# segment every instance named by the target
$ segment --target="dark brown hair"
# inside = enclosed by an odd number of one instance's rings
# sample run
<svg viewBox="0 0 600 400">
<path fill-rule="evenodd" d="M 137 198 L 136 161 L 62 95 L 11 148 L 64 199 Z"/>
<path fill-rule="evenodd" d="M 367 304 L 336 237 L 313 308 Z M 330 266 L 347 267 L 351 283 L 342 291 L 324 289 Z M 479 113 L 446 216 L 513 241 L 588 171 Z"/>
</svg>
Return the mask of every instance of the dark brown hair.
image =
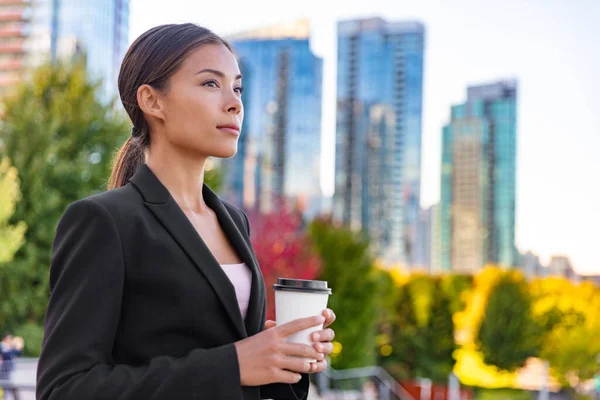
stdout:
<svg viewBox="0 0 600 400">
<path fill-rule="evenodd" d="M 132 176 L 139 165 L 144 163 L 146 151 L 150 143 L 150 131 L 143 112 L 137 103 L 137 92 L 140 86 L 147 84 L 160 91 L 168 90 L 169 79 L 179 68 L 191 51 L 205 44 L 219 44 L 225 46 L 234 53 L 229 43 L 208 29 L 189 23 L 184 24 L 172 24 L 157 26 L 145 32 L 132 43 L 123 59 L 118 79 L 118 85 L 121 101 L 133 124 L 132 134 L 118 152 L 115 158 L 108 186 L 109 189 L 117 188 L 126 184 Z"/>
</svg>

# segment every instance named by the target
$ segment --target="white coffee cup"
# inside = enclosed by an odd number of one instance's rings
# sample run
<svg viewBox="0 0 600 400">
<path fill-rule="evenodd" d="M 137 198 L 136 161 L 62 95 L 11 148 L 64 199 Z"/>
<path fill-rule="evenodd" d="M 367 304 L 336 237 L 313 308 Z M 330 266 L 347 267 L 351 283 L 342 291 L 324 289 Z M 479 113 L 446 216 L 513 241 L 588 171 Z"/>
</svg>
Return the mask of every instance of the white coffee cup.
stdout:
<svg viewBox="0 0 600 400">
<path fill-rule="evenodd" d="M 327 286 L 327 281 L 291 279 L 287 278 L 279 278 L 276 284 L 273 285 L 275 296 L 276 322 L 278 326 L 297 319 L 314 316 L 322 315 L 323 311 L 327 308 L 328 299 L 332 292 Z M 297 332 L 287 338 L 287 342 L 304 344 L 312 346 L 314 343 L 310 337 L 312 333 L 323 329 L 323 324 Z M 313 359 L 306 359 L 311 362 L 317 362 Z"/>
</svg>

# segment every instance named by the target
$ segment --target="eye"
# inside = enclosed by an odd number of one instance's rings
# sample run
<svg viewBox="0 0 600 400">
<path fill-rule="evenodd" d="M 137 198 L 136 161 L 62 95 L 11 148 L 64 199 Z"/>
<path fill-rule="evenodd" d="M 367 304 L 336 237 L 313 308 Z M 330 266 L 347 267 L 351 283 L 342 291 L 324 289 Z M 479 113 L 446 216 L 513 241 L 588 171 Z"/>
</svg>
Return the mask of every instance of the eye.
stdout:
<svg viewBox="0 0 600 400">
<path fill-rule="evenodd" d="M 213 88 L 218 88 L 218 82 L 214 80 L 211 80 L 204 83 L 203 82 L 203 86 L 207 86 Z"/>
<path fill-rule="evenodd" d="M 243 93 L 244 89 L 244 87 L 240 86 L 233 89 L 237 92 L 235 93 L 238 93 L 240 96 Z"/>
</svg>

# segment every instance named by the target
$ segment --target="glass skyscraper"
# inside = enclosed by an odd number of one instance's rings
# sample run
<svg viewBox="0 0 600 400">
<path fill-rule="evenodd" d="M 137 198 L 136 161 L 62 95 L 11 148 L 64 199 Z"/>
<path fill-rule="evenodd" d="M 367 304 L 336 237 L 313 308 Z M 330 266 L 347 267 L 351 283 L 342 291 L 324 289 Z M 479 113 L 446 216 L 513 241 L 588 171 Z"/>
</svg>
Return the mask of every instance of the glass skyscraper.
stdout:
<svg viewBox="0 0 600 400">
<path fill-rule="evenodd" d="M 320 184 L 322 81 L 322 59 L 315 56 L 310 49 L 308 21 L 301 21 L 296 23 L 277 26 L 239 34 L 228 38 L 239 58 L 241 71 L 243 75 L 245 118 L 237 154 L 233 159 L 222 162 L 226 173 L 223 195 L 236 204 L 265 211 L 272 211 L 279 199 L 302 210 L 307 217 L 319 214 L 322 196 Z"/>
<path fill-rule="evenodd" d="M 419 216 L 421 169 L 421 125 L 424 35 L 424 26 L 417 22 L 388 22 L 379 18 L 339 21 L 338 28 L 337 125 L 336 136 L 335 187 L 333 206 L 334 217 L 352 228 L 366 230 L 380 256 L 391 262 L 400 262 L 406 265 L 414 265 Z"/>
<path fill-rule="evenodd" d="M 475 272 L 489 263 L 511 268 L 517 264 L 515 242 L 516 152 L 516 113 L 517 81 L 502 81 L 495 83 L 468 88 L 466 103 L 452 107 L 451 122 L 443 128 L 440 216 L 440 266 L 443 271 Z"/>
<path fill-rule="evenodd" d="M 16 0 L 4 8 L 7 12 L 16 13 L 19 9 L 23 10 L 19 16 L 21 23 L 20 33 L 23 38 L 22 50 L 26 65 L 33 66 L 45 61 L 68 58 L 78 55 L 85 55 L 90 77 L 95 80 L 103 79 L 102 96 L 107 99 L 117 95 L 117 80 L 120 64 L 128 46 L 129 18 L 129 0 Z M 0 37 L 0 42 L 5 41 Z"/>
</svg>

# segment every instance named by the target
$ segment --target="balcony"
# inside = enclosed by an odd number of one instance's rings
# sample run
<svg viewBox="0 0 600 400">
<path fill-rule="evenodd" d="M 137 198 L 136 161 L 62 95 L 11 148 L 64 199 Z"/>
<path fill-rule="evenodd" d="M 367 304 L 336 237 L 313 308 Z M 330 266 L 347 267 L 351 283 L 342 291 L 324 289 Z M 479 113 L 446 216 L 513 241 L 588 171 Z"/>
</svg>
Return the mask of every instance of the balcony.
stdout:
<svg viewBox="0 0 600 400">
<path fill-rule="evenodd" d="M 11 71 L 20 70 L 23 66 L 23 61 L 19 58 L 13 58 L 15 59 L 10 59 L 0 60 L 0 71 Z"/>
<path fill-rule="evenodd" d="M 29 10 L 25 9 L 10 9 L 4 10 L 0 4 L 0 22 L 15 21 L 28 21 L 30 16 Z"/>
<path fill-rule="evenodd" d="M 31 5 L 31 0 L 0 0 L 0 6 L 12 5 L 16 6 L 23 5 Z"/>
<path fill-rule="evenodd" d="M 0 25 L 0 39 L 5 38 L 22 37 L 23 35 L 23 24 L 21 23 L 16 23 L 18 24 L 3 25 L 5 26 Z"/>
<path fill-rule="evenodd" d="M 12 40 L 9 42 L 0 41 L 0 54 L 20 54 L 24 53 L 25 49 L 24 48 L 24 40 L 22 39 L 18 39 L 16 40 Z"/>
</svg>

